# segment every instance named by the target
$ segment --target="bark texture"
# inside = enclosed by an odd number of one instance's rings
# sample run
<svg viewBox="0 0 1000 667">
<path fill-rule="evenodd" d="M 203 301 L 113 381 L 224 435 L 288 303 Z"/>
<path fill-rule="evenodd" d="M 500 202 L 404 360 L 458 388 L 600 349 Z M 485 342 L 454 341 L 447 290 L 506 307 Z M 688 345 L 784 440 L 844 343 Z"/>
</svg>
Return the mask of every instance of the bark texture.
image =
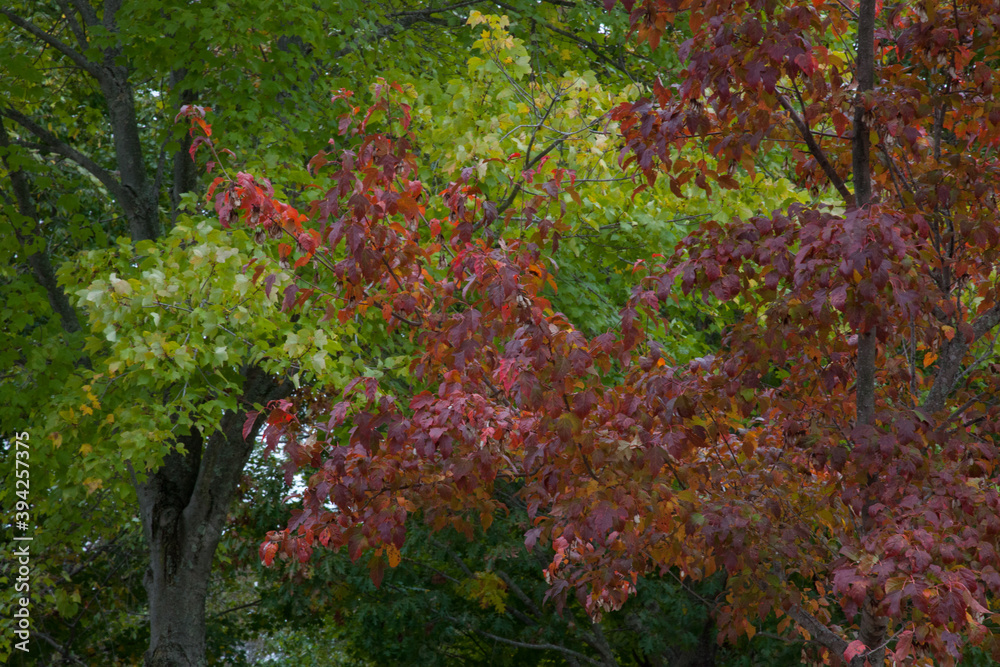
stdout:
<svg viewBox="0 0 1000 667">
<path fill-rule="evenodd" d="M 857 88 L 859 97 L 855 106 L 853 129 L 852 162 L 855 206 L 861 210 L 872 202 L 871 148 L 863 94 L 875 88 L 874 49 L 874 36 L 876 0 L 861 0 L 858 9 L 858 25 L 856 67 Z M 857 425 L 875 425 L 875 373 L 877 358 L 877 331 L 873 328 L 859 330 L 856 385 Z M 863 667 L 867 661 L 872 665 L 883 665 L 885 656 L 885 638 L 887 631 L 887 621 L 879 612 L 879 601 L 870 587 L 862 607 L 858 638 L 866 647 L 868 651 L 851 659 L 851 667 Z M 868 506 L 874 502 L 875 487 L 878 483 L 877 476 L 870 475 L 868 482 L 868 499 L 864 505 L 862 530 L 868 530 Z"/>
<path fill-rule="evenodd" d="M 244 441 L 242 430 L 247 415 L 242 411 L 227 411 L 213 434 L 192 433 L 178 440 L 185 451 L 170 454 L 161 468 L 136 485 L 145 537 L 150 548 L 150 565 L 144 582 L 149 598 L 151 639 L 145 662 L 148 667 L 200 666 L 205 664 L 205 599 L 215 551 L 243 470 L 253 448 L 257 426 Z M 266 374 L 257 367 L 251 365 L 244 372 L 243 399 L 250 403 L 263 403 L 289 395 L 292 386 Z"/>
</svg>

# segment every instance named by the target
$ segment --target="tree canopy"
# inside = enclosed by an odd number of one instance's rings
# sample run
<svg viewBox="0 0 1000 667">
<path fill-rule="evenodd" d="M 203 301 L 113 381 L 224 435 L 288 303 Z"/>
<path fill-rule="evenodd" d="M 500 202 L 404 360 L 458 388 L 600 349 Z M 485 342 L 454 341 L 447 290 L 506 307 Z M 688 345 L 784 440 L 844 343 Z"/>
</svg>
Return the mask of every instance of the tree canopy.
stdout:
<svg viewBox="0 0 1000 667">
<path fill-rule="evenodd" d="M 7 534 L 32 537 L 30 653 L 18 648 L 17 618 L 6 618 L 1 648 L 15 663 L 286 664 L 851 664 L 992 664 L 1000 576 L 995 383 L 997 217 L 993 174 L 1000 121 L 993 90 L 997 6 L 983 1 L 883 6 L 873 0 L 706 2 L 683 0 L 458 4 L 105 2 L 61 1 L 5 5 L 0 112 L 6 361 L 0 384 L 6 506 L 30 515 L 29 528 L 7 519 Z M 13 609 L 15 562 L 0 575 Z"/>
</svg>

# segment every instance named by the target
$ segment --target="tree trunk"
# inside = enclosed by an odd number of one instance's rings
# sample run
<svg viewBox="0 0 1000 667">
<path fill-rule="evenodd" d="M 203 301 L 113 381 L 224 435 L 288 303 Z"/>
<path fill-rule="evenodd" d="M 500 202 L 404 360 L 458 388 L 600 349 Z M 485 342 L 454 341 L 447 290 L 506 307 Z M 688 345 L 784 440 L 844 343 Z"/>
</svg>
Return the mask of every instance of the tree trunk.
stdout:
<svg viewBox="0 0 1000 667">
<path fill-rule="evenodd" d="M 874 327 L 866 327 L 863 323 L 858 333 L 858 347 L 856 385 L 857 425 L 875 425 L 875 375 L 877 355 L 877 333 Z M 869 129 L 866 120 L 866 111 L 861 98 L 855 102 L 852 149 L 852 161 L 855 204 L 860 211 L 871 203 L 872 195 Z M 864 667 L 866 661 L 878 667 L 884 664 L 885 652 L 884 642 L 887 629 L 887 620 L 879 615 L 879 601 L 870 587 L 862 607 L 858 639 L 865 644 L 867 651 L 851 660 L 851 667 Z M 860 96 L 875 88 L 874 54 L 874 32 L 876 0 L 861 0 L 858 10 L 858 24 L 856 70 L 857 91 Z M 862 531 L 870 530 L 869 506 L 874 502 L 875 488 L 878 482 L 877 476 L 869 475 L 866 501 L 863 506 Z"/>
<path fill-rule="evenodd" d="M 135 481 L 145 536 L 150 549 L 150 565 L 144 582 L 149 600 L 151 638 L 145 661 L 147 667 L 200 667 L 205 664 L 205 599 L 215 551 L 243 469 L 252 450 L 257 428 L 244 440 L 242 430 L 246 413 L 227 411 L 222 418 L 217 431 L 207 436 L 195 432 L 178 440 L 185 450 L 171 453 L 160 468 L 143 481 Z M 245 369 L 242 395 L 246 403 L 264 403 L 290 394 L 291 386 L 264 373 L 256 366 Z"/>
</svg>

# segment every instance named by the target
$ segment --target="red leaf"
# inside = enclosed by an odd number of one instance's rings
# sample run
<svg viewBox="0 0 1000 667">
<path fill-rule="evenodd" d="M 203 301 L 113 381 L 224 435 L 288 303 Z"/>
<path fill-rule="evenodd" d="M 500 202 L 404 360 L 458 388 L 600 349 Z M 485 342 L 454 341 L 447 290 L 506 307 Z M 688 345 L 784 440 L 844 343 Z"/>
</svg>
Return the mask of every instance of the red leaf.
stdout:
<svg viewBox="0 0 1000 667">
<path fill-rule="evenodd" d="M 259 416 L 259 412 L 255 411 L 247 412 L 247 417 L 242 430 L 243 437 L 245 441 L 247 440 L 249 435 L 253 428 L 257 418 Z"/>
<path fill-rule="evenodd" d="M 896 647 L 893 656 L 895 663 L 902 664 L 909 655 L 912 645 L 913 632 L 909 630 L 898 635 Z"/>
<path fill-rule="evenodd" d="M 291 308 L 295 301 L 295 297 L 298 291 L 298 287 L 293 284 L 289 284 L 285 289 L 283 293 L 284 297 L 281 307 L 281 311 L 286 311 Z"/>
<path fill-rule="evenodd" d="M 859 640 L 853 640 L 845 650 L 843 656 L 846 661 L 850 662 L 853 658 L 866 652 L 867 648 L 863 642 Z"/>
<path fill-rule="evenodd" d="M 333 408 L 330 419 L 328 423 L 328 429 L 330 429 L 341 424 L 345 421 L 347 412 L 351 404 L 347 401 L 341 401 Z"/>
<path fill-rule="evenodd" d="M 212 196 L 216 189 L 219 184 L 223 182 L 224 179 L 221 177 L 216 177 L 211 184 L 208 190 L 206 197 L 206 201 L 210 201 Z"/>
<path fill-rule="evenodd" d="M 379 588 L 383 579 L 385 571 L 385 559 L 380 555 L 372 557 L 369 563 L 370 575 L 372 581 L 376 588 Z"/>
<path fill-rule="evenodd" d="M 260 557 L 264 565 L 270 567 L 273 563 L 273 561 L 278 549 L 277 543 L 269 541 L 263 543 L 260 548 Z"/>
</svg>

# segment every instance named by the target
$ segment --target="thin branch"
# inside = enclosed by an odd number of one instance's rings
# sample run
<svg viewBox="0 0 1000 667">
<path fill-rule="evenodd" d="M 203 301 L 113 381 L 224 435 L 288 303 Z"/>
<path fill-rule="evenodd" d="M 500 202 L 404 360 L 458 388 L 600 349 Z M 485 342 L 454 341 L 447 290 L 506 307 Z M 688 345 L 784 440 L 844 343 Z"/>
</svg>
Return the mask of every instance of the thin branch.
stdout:
<svg viewBox="0 0 1000 667">
<path fill-rule="evenodd" d="M 427 8 L 418 10 L 404 11 L 396 12 L 390 15 L 391 18 L 406 16 L 418 16 L 423 17 L 438 13 L 443 13 L 478 4 L 482 0 L 465 0 L 465 1 L 442 7 Z"/>
<path fill-rule="evenodd" d="M 102 76 L 103 72 L 96 64 L 88 60 L 85 56 L 37 26 L 15 14 L 6 8 L 0 6 L 0 13 L 8 18 L 12 23 L 58 50 L 73 61 L 78 66 L 99 80 Z"/>
<path fill-rule="evenodd" d="M 226 614 L 259 605 L 263 600 L 259 597 L 258 599 L 248 603 L 236 606 L 214 614 L 211 618 L 217 618 Z"/>
<path fill-rule="evenodd" d="M 495 570 L 495 572 L 508 587 L 536 617 L 540 618 L 544 615 L 534 602 L 507 573 L 501 570 Z"/>
<path fill-rule="evenodd" d="M 541 129 L 551 113 L 555 105 L 561 97 L 561 90 L 551 97 L 552 98 L 548 106 L 539 122 L 534 128 L 525 153 L 525 165 L 529 164 L 531 151 L 534 145 L 539 129 Z"/>
<path fill-rule="evenodd" d="M 782 107 L 786 110 L 807 146 L 810 152 L 848 206 L 852 206 L 854 202 L 854 197 L 847 188 L 844 182 L 817 143 L 809 126 L 799 115 L 784 95 L 779 95 L 778 100 Z"/>
<path fill-rule="evenodd" d="M 584 654 L 560 645 L 543 643 L 544 644 L 536 644 L 514 640 L 490 633 L 475 627 L 469 626 L 458 619 L 450 616 L 444 616 L 450 621 L 464 625 L 471 631 L 483 637 L 509 645 L 520 648 L 539 650 L 553 650 L 586 662 L 595 665 L 601 665 L 601 663 Z"/>
<path fill-rule="evenodd" d="M 582 38 L 566 30 L 557 27 L 545 21 L 538 20 L 537 23 L 552 32 L 560 35 L 568 39 L 590 51 L 599 59 L 608 65 L 624 74 L 634 83 L 641 83 L 651 88 L 648 82 L 638 79 L 626 68 L 622 57 L 617 61 L 608 56 L 600 45 Z M 509 12 L 522 14 L 517 8 L 502 2 L 493 3 Z M 638 54 L 630 54 L 638 57 Z"/>
<path fill-rule="evenodd" d="M 86 663 L 76 656 L 69 648 L 58 643 L 49 635 L 43 632 L 36 630 L 32 630 L 31 635 L 40 639 L 54 647 L 60 654 L 63 660 L 77 664 L 86 666 Z"/>
<path fill-rule="evenodd" d="M 56 0 L 60 8 L 65 16 L 71 31 L 73 32 L 79 46 L 82 50 L 86 50 L 88 46 L 86 34 L 82 25 L 75 19 L 69 6 L 66 0 Z"/>
</svg>

